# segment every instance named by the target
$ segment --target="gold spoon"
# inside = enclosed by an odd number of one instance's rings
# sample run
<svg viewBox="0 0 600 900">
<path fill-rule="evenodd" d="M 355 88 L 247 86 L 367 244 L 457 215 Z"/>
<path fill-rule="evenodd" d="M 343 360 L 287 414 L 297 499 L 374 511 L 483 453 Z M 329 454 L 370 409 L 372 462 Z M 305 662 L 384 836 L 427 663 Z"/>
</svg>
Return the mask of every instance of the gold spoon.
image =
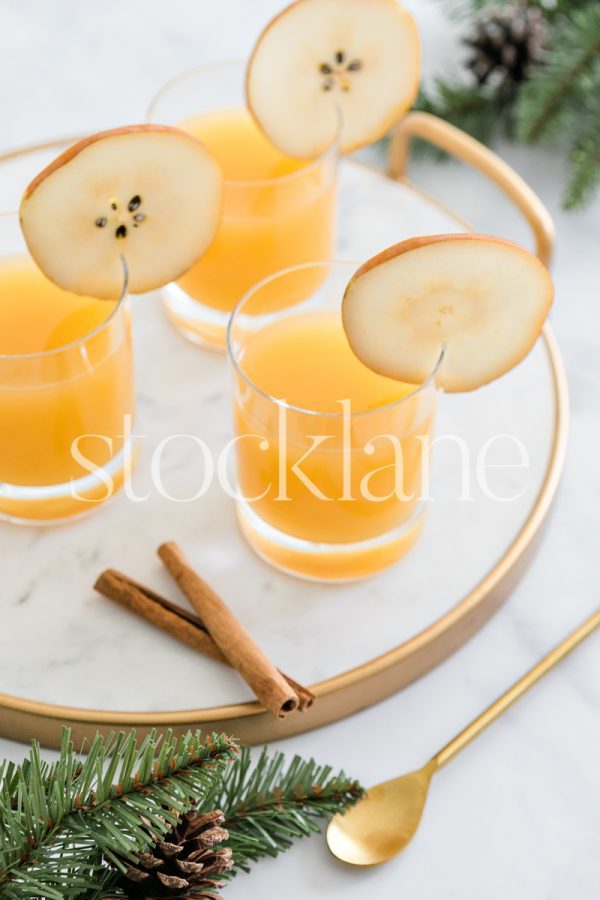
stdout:
<svg viewBox="0 0 600 900">
<path fill-rule="evenodd" d="M 356 866 L 373 866 L 389 861 L 406 847 L 417 831 L 427 796 L 431 777 L 466 746 L 600 625 L 600 609 L 565 639 L 444 747 L 420 769 L 371 788 L 364 799 L 345 813 L 336 815 L 329 824 L 327 838 L 329 849 L 340 860 Z"/>
</svg>

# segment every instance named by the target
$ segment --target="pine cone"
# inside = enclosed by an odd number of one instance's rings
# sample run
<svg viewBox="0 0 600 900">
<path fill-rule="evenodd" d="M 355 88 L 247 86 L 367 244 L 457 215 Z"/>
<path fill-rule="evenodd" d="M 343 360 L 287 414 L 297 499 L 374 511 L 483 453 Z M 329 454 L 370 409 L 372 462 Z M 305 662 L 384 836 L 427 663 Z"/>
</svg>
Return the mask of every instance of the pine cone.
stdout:
<svg viewBox="0 0 600 900">
<path fill-rule="evenodd" d="M 218 810 L 203 814 L 192 811 L 184 815 L 178 827 L 155 844 L 152 851 L 140 855 L 135 865 L 128 864 L 127 870 L 121 878 L 119 885 L 126 895 L 133 898 L 174 898 L 200 900 L 221 900 L 217 892 L 224 884 L 216 878 L 233 867 L 232 851 L 228 848 L 218 846 L 229 838 L 228 831 L 221 827 L 224 821 L 224 814 Z"/>
<path fill-rule="evenodd" d="M 464 41 L 474 52 L 467 64 L 475 75 L 479 84 L 484 85 L 495 78 L 501 89 L 508 91 L 527 78 L 531 67 L 540 62 L 548 39 L 548 30 L 544 14 L 539 8 L 528 6 L 526 2 L 516 2 L 503 7 L 490 7 L 478 19 L 475 34 Z"/>
</svg>

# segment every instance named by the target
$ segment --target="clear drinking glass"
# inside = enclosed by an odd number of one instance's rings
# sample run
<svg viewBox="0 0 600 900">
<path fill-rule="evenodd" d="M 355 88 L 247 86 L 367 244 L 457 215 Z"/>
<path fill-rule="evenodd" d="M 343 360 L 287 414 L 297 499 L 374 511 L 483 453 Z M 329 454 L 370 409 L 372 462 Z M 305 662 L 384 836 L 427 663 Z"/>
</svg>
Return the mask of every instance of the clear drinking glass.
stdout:
<svg viewBox="0 0 600 900">
<path fill-rule="evenodd" d="M 131 423 L 134 412 L 134 397 L 131 334 L 125 271 L 121 298 L 113 302 L 81 297 L 58 288 L 40 273 L 27 251 L 15 213 L 0 214 L 0 518 L 27 524 L 49 524 L 89 512 L 113 495 L 123 482 L 129 450 L 127 420 Z"/>
<path fill-rule="evenodd" d="M 225 179 L 221 222 L 215 240 L 205 255 L 183 277 L 163 290 L 164 304 L 170 319 L 183 334 L 196 343 L 224 349 L 228 318 L 235 305 L 252 286 L 268 275 L 296 264 L 330 258 L 333 252 L 338 154 L 337 141 L 316 160 L 300 160 L 284 155 L 273 147 L 254 122 L 245 105 L 245 64 L 241 61 L 208 64 L 184 73 L 163 87 L 151 103 L 148 113 L 150 121 L 177 125 L 191 132 L 204 142 L 222 168 Z"/>
<path fill-rule="evenodd" d="M 426 507 L 421 490 L 437 403 L 436 368 L 421 385 L 404 385 L 374 374 L 355 358 L 344 335 L 341 319 L 341 297 L 357 263 L 325 262 L 294 267 L 265 279 L 248 292 L 233 312 L 228 331 L 228 350 L 234 377 L 233 396 L 239 523 L 249 543 L 260 556 L 280 569 L 307 578 L 329 581 L 353 580 L 375 573 L 402 557 L 420 535 Z"/>
</svg>

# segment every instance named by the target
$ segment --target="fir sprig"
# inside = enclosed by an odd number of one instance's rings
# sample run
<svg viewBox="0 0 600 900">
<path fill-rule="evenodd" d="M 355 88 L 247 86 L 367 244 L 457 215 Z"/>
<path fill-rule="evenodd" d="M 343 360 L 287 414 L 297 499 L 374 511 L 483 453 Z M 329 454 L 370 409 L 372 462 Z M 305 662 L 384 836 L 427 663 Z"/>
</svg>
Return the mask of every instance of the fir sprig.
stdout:
<svg viewBox="0 0 600 900">
<path fill-rule="evenodd" d="M 178 821 L 180 815 L 201 799 L 222 776 L 224 767 L 237 753 L 237 746 L 225 735 L 215 736 L 203 742 L 199 732 L 177 739 L 169 732 L 162 740 L 154 733 L 138 745 L 134 732 L 95 738 L 83 760 L 75 753 L 69 733 L 64 731 L 59 761 L 50 765 L 41 761 L 38 744 L 34 744 L 27 760 L 20 766 L 5 762 L 0 769 L 0 897 L 15 900 L 44 897 L 48 900 L 81 897 L 88 888 L 107 882 L 106 861 L 121 858 L 132 860 Z"/>
<path fill-rule="evenodd" d="M 490 17 L 498 16 L 498 10 L 516 14 L 525 7 L 536 9 L 546 22 L 547 38 L 545 49 L 527 70 L 523 79 L 512 82 L 502 81 L 480 84 L 472 76 L 465 79 L 456 74 L 440 79 L 429 89 L 421 94 L 415 107 L 439 115 L 489 145 L 500 135 L 530 143 L 547 143 L 564 149 L 568 165 L 568 175 L 563 197 L 565 209 L 580 208 L 591 200 L 600 185 L 600 5 L 597 0 L 445 0 L 450 11 L 474 18 L 476 28 L 484 28 Z"/>
<path fill-rule="evenodd" d="M 520 139 L 531 142 L 568 133 L 569 126 L 578 124 L 576 119 L 587 112 L 588 99 L 597 108 L 597 99 L 600 88 L 600 5 L 593 5 L 564 18 L 557 26 L 552 39 L 552 46 L 544 66 L 522 87 L 517 104 L 517 135 Z"/>
<path fill-rule="evenodd" d="M 572 12 L 557 25 L 547 63 L 523 86 L 516 105 L 517 135 L 521 140 L 532 143 L 544 141 L 566 146 L 568 152 L 569 174 L 563 197 L 564 207 L 570 209 L 585 206 L 593 197 L 600 183 L 600 5 L 596 3 Z"/>
<path fill-rule="evenodd" d="M 342 772 L 334 774 L 330 766 L 320 766 L 314 761 L 294 757 L 286 768 L 284 755 L 280 753 L 271 756 L 265 748 L 254 765 L 249 750 L 244 748 L 236 765 L 226 772 L 222 783 L 214 788 L 203 801 L 203 808 L 221 808 L 225 815 L 225 826 L 231 835 L 225 845 L 232 848 L 234 859 L 233 875 L 240 870 L 249 871 L 250 864 L 266 856 L 274 857 L 289 848 L 295 840 L 320 831 L 320 821 L 351 806 L 365 793 L 359 783 L 349 778 Z"/>
<path fill-rule="evenodd" d="M 574 209 L 585 206 L 600 186 L 600 92 L 598 98 L 599 102 L 596 116 L 589 121 L 587 127 L 581 129 L 571 148 L 569 156 L 570 166 L 570 177 L 563 195 L 563 201 L 566 209 Z"/>
<path fill-rule="evenodd" d="M 252 862 L 285 851 L 295 839 L 319 831 L 319 821 L 352 805 L 364 792 L 357 782 L 324 766 L 295 757 L 287 767 L 282 753 L 270 757 L 265 749 L 253 765 L 249 750 L 238 751 L 237 744 L 223 734 L 203 740 L 198 732 L 176 739 L 170 732 L 163 737 L 153 733 L 139 745 L 133 732 L 102 738 L 99 734 L 87 749 L 86 758 L 75 753 L 69 732 L 64 730 L 59 760 L 51 764 L 43 762 L 36 742 L 24 763 L 0 762 L 0 899 L 5 900 L 64 900 L 102 900 L 124 897 L 121 878 L 127 863 L 134 863 L 179 823 L 183 814 L 193 809 L 211 810 L 218 806 L 225 810 L 228 843 L 234 854 L 236 871 L 249 869 Z"/>
</svg>

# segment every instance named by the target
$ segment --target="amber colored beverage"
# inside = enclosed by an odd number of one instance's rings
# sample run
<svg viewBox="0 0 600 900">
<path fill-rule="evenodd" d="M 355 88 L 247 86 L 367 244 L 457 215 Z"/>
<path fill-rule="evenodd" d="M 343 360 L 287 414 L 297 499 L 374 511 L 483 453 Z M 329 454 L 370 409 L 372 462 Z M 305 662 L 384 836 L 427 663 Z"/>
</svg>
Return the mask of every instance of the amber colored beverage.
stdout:
<svg viewBox="0 0 600 900">
<path fill-rule="evenodd" d="M 167 313 L 178 329 L 194 342 L 223 348 L 228 317 L 235 305 L 254 284 L 274 272 L 301 263 L 331 258 L 333 250 L 336 196 L 337 149 L 334 145 L 318 159 L 305 160 L 287 156 L 274 147 L 261 131 L 245 107 L 243 92 L 245 66 L 235 63 L 217 63 L 185 74 L 166 86 L 152 104 L 150 116 L 156 121 L 171 122 L 185 129 L 203 141 L 221 167 L 224 177 L 222 219 L 214 242 L 202 258 L 174 285 L 169 286 L 163 293 Z"/>
<path fill-rule="evenodd" d="M 28 521 L 57 520 L 86 512 L 110 496 L 121 483 L 125 417 L 133 415 L 134 405 L 130 323 L 126 301 L 108 302 L 69 293 L 52 284 L 26 255 L 0 260 L 0 517 Z"/>
<path fill-rule="evenodd" d="M 294 288 L 294 272 L 282 273 L 245 299 L 232 319 L 230 347 L 235 373 L 234 410 L 239 493 L 238 511 L 243 531 L 258 553 L 278 566 L 296 574 L 324 580 L 343 580 L 367 576 L 399 559 L 414 542 L 422 524 L 421 482 L 428 439 L 432 432 L 437 396 L 434 380 L 424 385 L 409 385 L 380 376 L 363 365 L 352 352 L 342 328 L 339 287 L 326 283 L 308 305 L 283 309 L 278 316 L 256 316 L 253 300 L 260 306 L 260 292 L 278 284 L 283 298 Z M 336 274 L 349 278 L 355 266 L 332 263 Z"/>
<path fill-rule="evenodd" d="M 335 181 L 323 163 L 309 163 L 286 156 L 277 151 L 260 131 L 245 109 L 232 109 L 203 115 L 183 122 L 182 127 L 201 139 L 219 162 L 226 180 L 223 217 L 216 239 L 205 255 L 178 283 L 188 295 L 210 307 L 228 312 L 254 284 L 268 275 L 294 264 L 330 258 L 332 252 L 335 196 Z"/>
</svg>

